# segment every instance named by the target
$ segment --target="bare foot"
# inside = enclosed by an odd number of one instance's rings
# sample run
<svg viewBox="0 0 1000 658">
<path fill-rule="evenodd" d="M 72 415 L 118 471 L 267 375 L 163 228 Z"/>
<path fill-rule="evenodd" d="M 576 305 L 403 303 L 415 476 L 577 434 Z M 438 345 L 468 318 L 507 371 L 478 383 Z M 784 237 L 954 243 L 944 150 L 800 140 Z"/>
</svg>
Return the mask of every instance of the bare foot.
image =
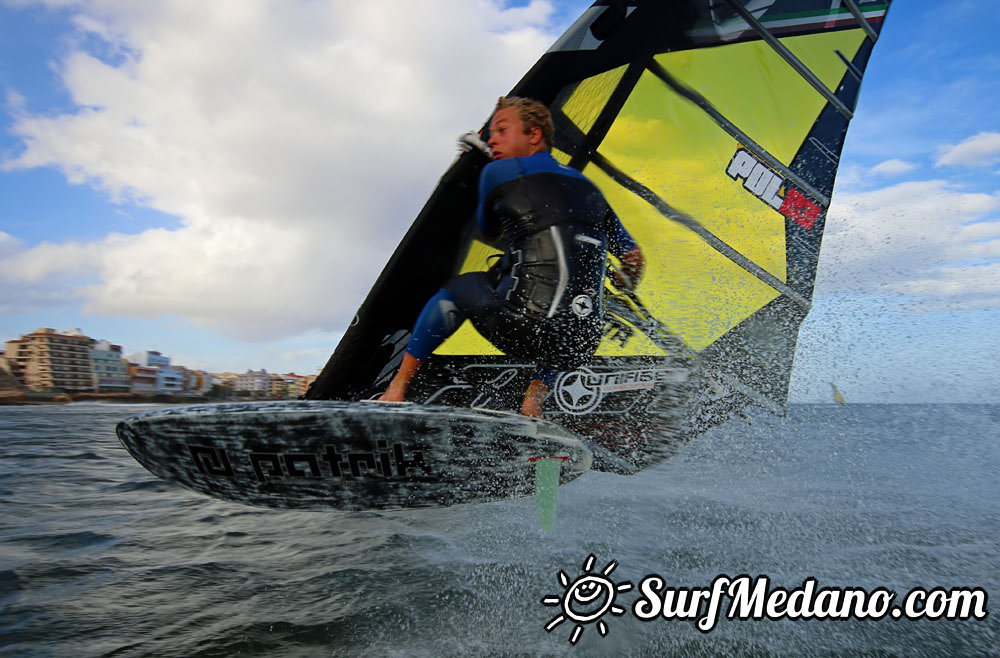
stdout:
<svg viewBox="0 0 1000 658">
<path fill-rule="evenodd" d="M 378 401 L 385 402 L 404 402 L 405 394 L 410 382 L 416 374 L 421 362 L 407 352 L 404 355 L 399 369 L 386 390 L 378 399 Z"/>
<path fill-rule="evenodd" d="M 542 414 L 542 409 L 540 404 L 536 401 L 532 399 L 527 399 L 522 403 L 521 414 L 528 417 L 537 418 L 541 418 Z"/>
</svg>

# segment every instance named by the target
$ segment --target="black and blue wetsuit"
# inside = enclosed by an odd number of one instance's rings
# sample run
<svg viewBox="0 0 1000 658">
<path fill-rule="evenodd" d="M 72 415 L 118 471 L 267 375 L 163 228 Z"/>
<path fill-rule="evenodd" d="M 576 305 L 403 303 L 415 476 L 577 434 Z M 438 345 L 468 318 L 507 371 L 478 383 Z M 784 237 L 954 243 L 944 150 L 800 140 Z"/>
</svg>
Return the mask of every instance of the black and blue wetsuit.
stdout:
<svg viewBox="0 0 1000 658">
<path fill-rule="evenodd" d="M 576 368 L 591 358 L 600 342 L 604 322 L 603 293 L 607 250 L 620 257 L 637 246 L 595 185 L 577 170 L 558 163 L 547 151 L 524 157 L 504 159 L 488 164 L 481 173 L 477 214 L 478 229 L 488 239 L 504 238 L 506 243 L 501 261 L 488 272 L 473 272 L 454 277 L 427 303 L 415 326 L 407 351 L 418 360 L 426 359 L 467 317 L 481 334 L 504 353 L 558 370 Z"/>
</svg>

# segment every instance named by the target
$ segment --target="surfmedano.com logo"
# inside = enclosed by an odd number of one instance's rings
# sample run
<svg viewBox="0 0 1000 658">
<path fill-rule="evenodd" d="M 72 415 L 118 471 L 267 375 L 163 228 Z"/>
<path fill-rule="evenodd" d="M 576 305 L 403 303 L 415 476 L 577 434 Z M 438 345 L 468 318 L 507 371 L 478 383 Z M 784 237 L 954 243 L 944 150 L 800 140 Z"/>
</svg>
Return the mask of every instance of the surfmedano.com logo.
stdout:
<svg viewBox="0 0 1000 658">
<path fill-rule="evenodd" d="M 610 562 L 598 576 L 590 573 L 596 559 L 591 553 L 584 562 L 581 575 L 571 582 L 567 574 L 560 569 L 558 576 L 559 583 L 565 588 L 562 595 L 547 595 L 540 601 L 545 606 L 560 606 L 561 612 L 551 619 L 545 627 L 546 632 L 550 632 L 567 620 L 575 622 L 575 626 L 569 637 L 570 644 L 576 644 L 587 624 L 596 623 L 598 631 L 602 637 L 608 634 L 608 629 L 602 618 L 607 612 L 621 617 L 626 610 L 614 604 L 618 592 L 629 591 L 632 587 L 630 582 L 615 583 L 608 578 L 617 566 L 617 561 Z"/>
<path fill-rule="evenodd" d="M 663 576 L 651 574 L 644 577 L 638 585 L 639 598 L 630 606 L 635 619 L 648 622 L 656 619 L 690 621 L 703 633 L 711 632 L 721 618 L 742 620 L 783 619 L 881 620 L 918 619 L 981 620 L 987 616 L 987 591 L 983 588 L 914 587 L 897 599 L 897 592 L 883 586 L 867 589 L 859 587 L 819 587 L 816 577 L 806 577 L 800 586 L 789 588 L 773 584 L 767 575 L 752 577 L 746 574 L 733 577 L 723 574 L 717 575 L 707 587 L 671 586 Z M 564 589 L 561 595 L 549 594 L 541 598 L 541 605 L 561 608 L 543 628 L 550 633 L 566 621 L 574 623 L 567 641 L 575 645 L 588 625 L 594 624 L 602 638 L 608 634 L 608 627 L 603 618 L 607 613 L 621 617 L 627 610 L 616 604 L 617 594 L 634 589 L 630 581 L 616 583 L 609 578 L 619 564 L 613 559 L 599 574 L 591 573 L 596 559 L 591 553 L 583 563 L 581 575 L 573 580 L 561 569 L 557 580 Z"/>
</svg>

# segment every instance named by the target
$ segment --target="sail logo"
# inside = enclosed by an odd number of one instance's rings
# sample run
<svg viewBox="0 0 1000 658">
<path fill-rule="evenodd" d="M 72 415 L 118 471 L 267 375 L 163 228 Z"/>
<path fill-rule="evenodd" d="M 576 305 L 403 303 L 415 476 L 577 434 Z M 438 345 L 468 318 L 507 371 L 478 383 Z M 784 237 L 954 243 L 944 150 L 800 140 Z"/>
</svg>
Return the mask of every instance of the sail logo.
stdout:
<svg viewBox="0 0 1000 658">
<path fill-rule="evenodd" d="M 784 216 L 794 221 L 806 229 L 811 229 L 822 209 L 801 192 L 775 173 L 748 151 L 741 148 L 736 151 L 726 170 L 726 174 L 734 180 L 742 180 L 744 188 L 756 197 Z M 782 189 L 786 190 L 782 196 Z"/>
<path fill-rule="evenodd" d="M 598 407 L 604 398 L 610 394 L 654 388 L 658 382 L 666 381 L 668 371 L 660 369 L 643 369 L 595 373 L 586 367 L 562 373 L 557 380 L 553 396 L 560 410 L 567 413 L 576 415 L 588 413 Z"/>
<path fill-rule="evenodd" d="M 579 295 L 572 300 L 571 307 L 573 313 L 579 317 L 584 318 L 590 315 L 593 310 L 593 302 L 590 296 L 586 295 Z"/>
</svg>

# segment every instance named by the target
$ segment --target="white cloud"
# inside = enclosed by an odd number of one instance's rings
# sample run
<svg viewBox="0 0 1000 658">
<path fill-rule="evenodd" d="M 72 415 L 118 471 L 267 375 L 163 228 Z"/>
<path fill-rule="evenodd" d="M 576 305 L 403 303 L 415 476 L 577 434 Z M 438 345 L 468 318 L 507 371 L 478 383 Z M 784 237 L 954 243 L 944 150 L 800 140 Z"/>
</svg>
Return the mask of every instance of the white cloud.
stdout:
<svg viewBox="0 0 1000 658">
<path fill-rule="evenodd" d="M 871 174 L 890 177 L 897 176 L 910 171 L 916 168 L 915 164 L 899 159 L 892 159 L 881 162 L 870 170 Z"/>
<path fill-rule="evenodd" d="M 8 103 L 19 108 L 12 128 L 25 147 L 3 165 L 7 170 L 55 166 L 73 183 L 96 186 L 117 201 L 133 201 L 182 218 L 177 230 L 155 229 L 134 236 L 110 235 L 101 241 L 20 247 L 0 268 L 0 282 L 20 282 L 23 299 L 68 286 L 85 299 L 87 312 L 149 317 L 170 313 L 242 338 L 269 339 L 313 329 L 342 330 L 454 153 L 454 138 L 485 120 L 497 96 L 507 91 L 554 39 L 551 3 L 537 0 L 524 7 L 505 9 L 499 2 L 462 0 L 275 3 L 96 0 L 92 2 L 46 2 L 73 10 L 81 44 L 58 62 L 61 77 L 78 109 L 70 114 L 27 114 L 16 91 L 8 93 Z M 69 283 L 68 276 L 93 278 L 83 287 Z"/>
<path fill-rule="evenodd" d="M 63 281 L 51 281 L 51 274 L 70 275 L 87 274 L 87 268 L 80 265 L 84 259 L 73 247 L 65 247 L 49 244 L 41 244 L 32 257 L 27 257 L 24 242 L 0 230 L 0 315 L 11 315 L 33 312 L 43 308 L 79 303 L 79 295 L 70 283 Z"/>
<path fill-rule="evenodd" d="M 1000 262 L 991 264 L 965 267 L 943 267 L 936 270 L 936 276 L 900 282 L 892 286 L 903 293 L 922 295 L 949 296 L 985 293 L 991 293 L 993 297 L 1000 297 Z"/>
<path fill-rule="evenodd" d="M 27 251 L 20 240 L 9 239 L 0 243 L 4 257 L 0 264 L 0 275 L 4 280 L 24 284 L 37 284 L 54 275 L 62 277 L 82 276 L 93 274 L 100 255 L 100 246 L 96 244 L 63 243 L 57 244 L 45 242 Z"/>
<path fill-rule="evenodd" d="M 836 195 L 829 213 L 817 283 L 817 293 L 825 295 L 852 293 L 902 296 L 919 301 L 919 309 L 1000 306 L 1000 222 L 994 215 L 1000 207 L 1000 195 L 966 192 L 941 180 L 903 183 L 875 191 Z"/>
<path fill-rule="evenodd" d="M 20 240 L 0 230 L 0 257 L 5 258 L 15 253 L 21 249 L 23 244 Z"/>
<path fill-rule="evenodd" d="M 994 132 L 983 132 L 966 139 L 956 145 L 951 145 L 940 147 L 936 165 L 987 166 L 1000 160 L 1000 133 Z"/>
<path fill-rule="evenodd" d="M 322 365 L 330 354 L 330 345 L 336 345 L 343 336 L 343 332 L 331 333 L 330 337 L 322 346 L 285 351 L 278 353 L 278 359 L 284 363 L 293 363 L 305 360 L 313 361 Z"/>
</svg>

